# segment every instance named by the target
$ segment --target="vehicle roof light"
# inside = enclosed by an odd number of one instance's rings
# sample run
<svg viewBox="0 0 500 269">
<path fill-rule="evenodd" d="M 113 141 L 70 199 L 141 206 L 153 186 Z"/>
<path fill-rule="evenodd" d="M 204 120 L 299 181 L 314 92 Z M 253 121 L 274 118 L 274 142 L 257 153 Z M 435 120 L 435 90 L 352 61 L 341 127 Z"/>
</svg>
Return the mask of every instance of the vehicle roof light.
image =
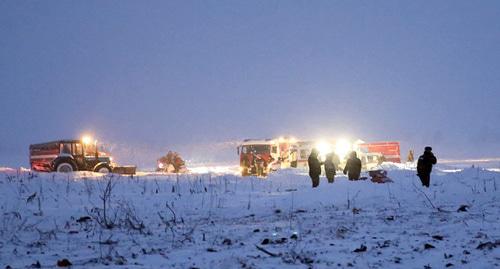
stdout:
<svg viewBox="0 0 500 269">
<path fill-rule="evenodd" d="M 84 135 L 81 140 L 82 140 L 82 143 L 85 144 L 91 144 L 92 142 L 92 138 L 90 136 L 86 135 Z"/>
</svg>

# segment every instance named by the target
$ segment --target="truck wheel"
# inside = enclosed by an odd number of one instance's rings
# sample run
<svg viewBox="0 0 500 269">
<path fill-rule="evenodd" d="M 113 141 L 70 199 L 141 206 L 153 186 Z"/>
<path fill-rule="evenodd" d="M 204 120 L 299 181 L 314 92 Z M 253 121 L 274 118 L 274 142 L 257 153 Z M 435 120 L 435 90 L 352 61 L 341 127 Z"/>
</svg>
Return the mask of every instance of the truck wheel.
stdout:
<svg viewBox="0 0 500 269">
<path fill-rule="evenodd" d="M 249 172 L 247 167 L 242 167 L 241 171 L 241 175 L 244 177 L 249 176 Z"/>
<path fill-rule="evenodd" d="M 75 169 L 73 165 L 71 163 L 67 162 L 60 162 L 56 167 L 56 171 L 58 172 L 62 172 L 66 173 L 67 172 L 71 172 L 75 171 Z"/>
<path fill-rule="evenodd" d="M 112 170 L 111 169 L 108 165 L 102 164 L 104 165 L 100 165 L 95 168 L 94 171 L 95 172 L 107 174 L 107 173 L 111 173 Z"/>
</svg>

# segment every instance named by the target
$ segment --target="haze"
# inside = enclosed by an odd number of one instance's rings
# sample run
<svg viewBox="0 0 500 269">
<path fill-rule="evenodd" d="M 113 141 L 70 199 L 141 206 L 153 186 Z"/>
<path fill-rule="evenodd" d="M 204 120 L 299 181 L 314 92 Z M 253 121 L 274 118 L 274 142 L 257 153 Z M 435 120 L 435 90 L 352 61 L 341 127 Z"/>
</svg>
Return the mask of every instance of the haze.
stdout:
<svg viewBox="0 0 500 269">
<path fill-rule="evenodd" d="M 286 135 L 308 138 L 342 136 L 367 140 L 400 140 L 404 151 L 413 147 L 419 154 L 424 145 L 432 145 L 439 158 L 497 157 L 500 149 L 500 75 L 500 2 L 496 1 L 0 1 L 0 166 L 28 166 L 28 144 L 78 136 L 87 132 L 130 151 L 145 152 L 139 159 L 131 154 L 119 156 L 124 162 L 151 163 L 167 149 L 190 149 L 187 157 L 217 161 L 236 160 L 234 143 L 245 138 L 262 138 Z M 231 151 L 221 158 L 219 150 Z"/>
</svg>

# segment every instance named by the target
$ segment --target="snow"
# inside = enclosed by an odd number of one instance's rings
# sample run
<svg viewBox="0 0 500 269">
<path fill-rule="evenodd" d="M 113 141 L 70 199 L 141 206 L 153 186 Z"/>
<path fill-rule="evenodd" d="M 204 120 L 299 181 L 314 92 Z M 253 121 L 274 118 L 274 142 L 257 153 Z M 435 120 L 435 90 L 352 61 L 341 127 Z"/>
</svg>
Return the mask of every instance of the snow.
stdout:
<svg viewBox="0 0 500 269">
<path fill-rule="evenodd" d="M 112 267 L 135 268 L 347 268 L 443 268 L 449 266 L 464 268 L 492 268 L 500 266 L 500 190 L 500 171 L 477 168 L 457 169 L 434 169 L 429 190 L 422 187 L 412 165 L 383 164 L 394 183 L 378 184 L 367 181 L 349 181 L 343 176 L 337 176 L 335 183 L 329 185 L 323 176 L 319 187 L 312 190 L 307 171 L 291 169 L 277 171 L 265 179 L 253 177 L 242 178 L 223 168 L 208 169 L 185 175 L 169 175 L 158 173 L 143 173 L 132 177 L 83 172 L 69 174 L 51 173 L 33 173 L 25 169 L 0 168 L 0 267 L 24 268 L 39 262 L 42 267 L 55 267 L 57 261 L 66 258 L 73 264 L 73 268 L 107 268 Z M 111 230 L 98 223 L 103 207 L 102 197 L 108 183 L 113 186 L 107 206 L 107 217 L 114 226 Z M 484 249 L 478 249 L 479 244 L 490 242 Z M 463 205 L 466 211 L 456 211 Z M 91 219 L 83 222 L 88 215 Z"/>
</svg>

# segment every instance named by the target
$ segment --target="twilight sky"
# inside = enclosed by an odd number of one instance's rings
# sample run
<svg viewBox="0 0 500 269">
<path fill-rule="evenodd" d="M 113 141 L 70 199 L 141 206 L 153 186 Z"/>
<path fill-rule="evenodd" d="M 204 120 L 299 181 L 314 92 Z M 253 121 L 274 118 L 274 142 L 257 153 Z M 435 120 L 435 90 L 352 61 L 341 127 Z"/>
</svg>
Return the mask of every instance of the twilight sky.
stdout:
<svg viewBox="0 0 500 269">
<path fill-rule="evenodd" d="M 28 144 L 63 138 L 78 137 L 85 132 L 91 133 L 105 141 L 118 144 L 130 151 L 163 151 L 167 148 L 180 149 L 203 147 L 206 155 L 218 153 L 218 145 L 247 138 L 263 138 L 289 134 L 305 138 L 345 136 L 367 140 L 399 140 L 405 150 L 414 147 L 419 154 L 423 145 L 432 144 L 439 158 L 500 157 L 500 1 L 182 1 L 19 1 L 3 0 L 0 5 L 0 166 L 27 166 Z M 142 162 L 122 155 L 121 160 Z M 149 163 L 159 156 L 145 157 Z"/>
</svg>

